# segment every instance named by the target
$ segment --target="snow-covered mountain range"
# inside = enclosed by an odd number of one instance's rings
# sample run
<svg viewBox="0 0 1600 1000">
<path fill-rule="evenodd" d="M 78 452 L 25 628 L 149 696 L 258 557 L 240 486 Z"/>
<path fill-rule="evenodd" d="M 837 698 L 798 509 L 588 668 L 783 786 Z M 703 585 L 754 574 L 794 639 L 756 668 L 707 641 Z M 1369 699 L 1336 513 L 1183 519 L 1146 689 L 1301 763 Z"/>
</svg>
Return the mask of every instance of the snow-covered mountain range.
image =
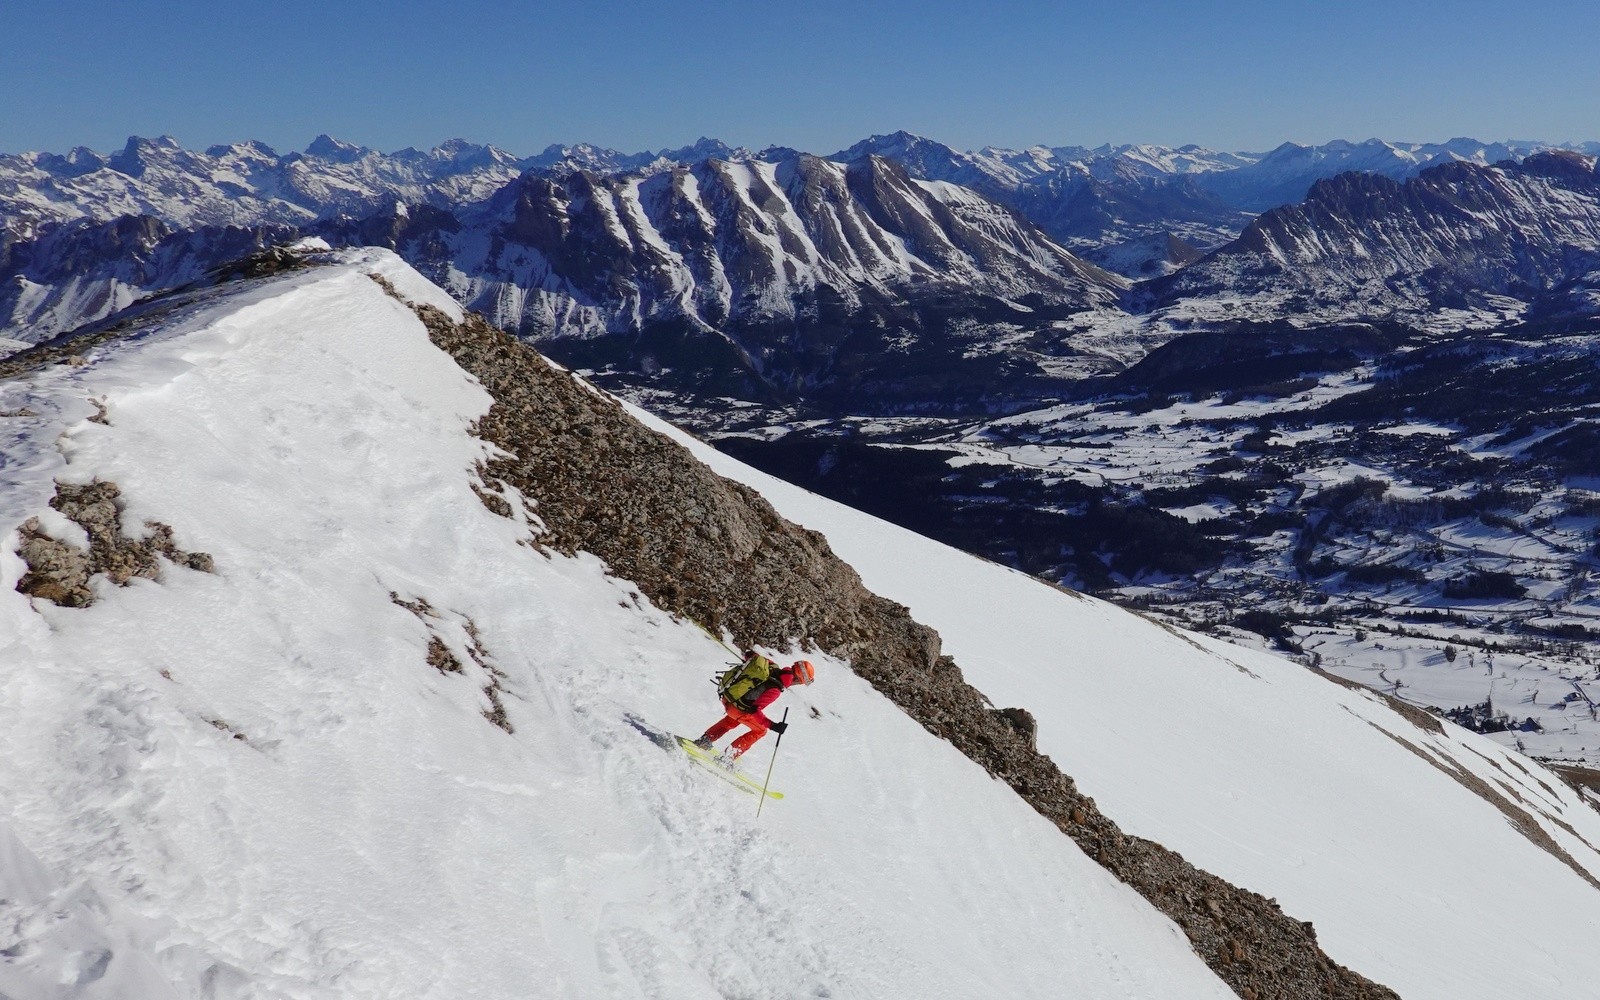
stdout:
<svg viewBox="0 0 1600 1000">
<path fill-rule="evenodd" d="M 1082 285 L 1086 270 L 1047 241 L 1138 278 L 1166 273 L 1241 233 L 1255 211 L 1296 201 L 1317 181 L 1350 170 L 1403 179 L 1439 163 L 1488 164 L 1518 159 L 1546 146 L 1456 139 L 1442 144 L 1335 142 L 1313 148 L 1287 144 L 1267 154 L 1220 153 L 1193 146 L 1043 147 L 965 152 L 904 132 L 870 138 L 824 159 L 777 148 L 754 154 L 707 138 L 677 150 L 627 154 L 586 145 L 557 146 L 528 158 L 456 139 L 428 151 L 384 153 L 321 136 L 304 151 L 280 154 L 256 141 L 189 151 L 170 138 L 132 138 L 120 152 L 0 155 L 0 212 L 8 335 L 65 330 L 149 291 L 188 281 L 202 256 L 218 262 L 237 256 L 241 234 L 176 239 L 184 248 L 156 245 L 192 228 L 236 226 L 261 245 L 283 236 L 277 226 L 340 235 L 386 226 L 427 247 L 402 249 L 416 263 L 501 321 L 532 332 L 633 327 L 664 314 L 713 325 L 750 303 L 775 320 L 825 307 L 810 297 L 823 284 L 840 296 L 847 311 L 875 298 L 905 298 L 903 284 L 932 272 L 977 291 L 1015 298 L 1034 292 L 1059 299 L 1063 283 Z M 582 215 L 593 191 L 606 191 L 617 223 L 577 261 L 552 262 L 564 252 L 529 230 L 504 232 L 520 186 L 554 188 L 544 213 Z M 670 175 L 730 191 L 745 174 L 788 199 L 722 218 L 714 241 L 706 236 L 719 211 Z M 885 169 L 902 169 L 912 182 L 937 182 L 896 207 L 850 204 L 876 186 Z M 749 247 L 762 263 L 721 259 L 735 243 L 782 240 L 796 233 L 780 251 Z M 520 238 L 540 259 L 500 260 L 504 242 Z M 592 243 L 580 217 L 544 231 Z M 1005 208 L 1046 234 L 1018 236 Z M 618 211 L 636 200 L 644 227 Z M 937 215 L 969 216 L 961 233 Z M 993 236 L 1020 253 L 993 253 Z M 931 212 L 936 235 L 918 220 Z"/>
<path fill-rule="evenodd" d="M 0 362 L 0 454 L 13 472 L 0 498 L 0 662 L 5 664 L 0 789 L 0 992 L 17 1000 L 105 997 L 425 997 L 969 996 L 1449 998 L 1583 997 L 1600 975 L 1588 932 L 1600 918 L 1600 814 L 1560 778 L 1492 743 L 1269 654 L 1178 631 L 945 548 L 770 479 L 603 395 L 481 323 L 389 252 L 358 250 L 276 259 L 285 271 L 152 299 L 71 340 Z M 771 770 L 786 799 L 765 806 L 691 768 L 669 741 L 717 715 L 708 679 L 727 659 L 719 637 L 816 662 L 819 682 L 785 696 L 791 725 Z"/>
<path fill-rule="evenodd" d="M 1600 267 L 1600 178 L 1594 158 L 1560 151 L 1487 167 L 1462 161 L 1431 168 L 1402 182 L 1377 173 L 1348 173 L 1316 183 L 1303 203 L 1275 209 L 1254 220 L 1237 240 L 1155 286 L 1154 296 L 1164 304 L 1222 299 L 1235 314 L 1259 318 L 1311 316 L 1320 319 L 1405 317 L 1425 327 L 1432 316 L 1455 322 L 1456 309 L 1489 317 L 1516 316 L 1529 307 L 1590 314 Z"/>
<path fill-rule="evenodd" d="M 29 237 L 43 225 L 81 219 L 100 223 L 128 215 L 148 215 L 175 227 L 301 224 L 333 214 L 362 214 L 393 201 L 430 204 L 453 204 L 485 197 L 520 174 L 527 164 L 495 147 L 453 140 L 425 152 L 411 149 L 385 154 L 322 135 L 303 152 L 280 154 L 260 142 L 250 141 L 190 151 L 168 135 L 152 139 L 131 137 L 123 149 L 108 156 L 80 147 L 67 154 L 31 153 L 0 156 L 0 204 L 11 239 Z"/>
<path fill-rule="evenodd" d="M 230 211 L 189 208 L 165 218 L 94 218 L 117 210 L 87 198 L 69 202 L 86 216 L 11 241 L 0 254 L 10 279 L 0 289 L 0 309 L 13 339 L 39 340 L 110 312 L 148 291 L 195 280 L 206 267 L 291 235 L 283 220 L 301 216 L 295 228 L 344 243 L 380 243 L 395 248 L 466 304 L 528 337 L 571 339 L 571 361 L 664 371 L 694 382 L 729 378 L 738 391 L 776 393 L 814 386 L 923 398 L 915 370 L 985 391 L 1009 367 L 1025 382 L 1036 366 L 1007 339 L 974 337 L 973 317 L 1054 315 L 1113 305 L 1129 281 L 1079 259 L 1020 215 L 955 184 L 913 178 L 895 161 L 869 156 L 847 164 L 791 152 L 779 159 L 719 158 L 727 149 L 707 143 L 678 152 L 705 158 L 681 165 L 657 155 L 645 169 L 607 174 L 574 165 L 599 153 L 563 150 L 555 164 L 517 174 L 499 151 L 456 145 L 385 167 L 386 158 L 328 140 L 284 168 L 303 171 L 314 160 L 348 185 L 263 182 L 257 188 L 286 196 L 275 201 L 219 196 Z M 166 144 L 129 143 L 166 157 L 133 181 L 159 174 L 187 205 L 198 174 L 223 169 Z M 239 221 L 255 211 L 253 228 L 182 229 L 200 219 Z M 83 177 L 129 179 L 110 164 Z M 48 185 L 24 178 L 17 186 L 37 195 Z M 408 183 L 383 182 L 404 166 Z"/>
<path fill-rule="evenodd" d="M 32 342 L 112 312 L 148 292 L 198 279 L 211 266 L 297 234 L 392 247 L 466 304 L 526 336 L 554 340 L 569 363 L 633 373 L 664 386 L 707 386 L 748 399 L 820 394 L 903 407 L 995 407 L 997 381 L 1027 400 L 1048 396 L 1089 357 L 1133 361 L 1179 329 L 1247 317 L 1490 322 L 1531 309 L 1586 308 L 1594 244 L 1592 161 L 1579 152 L 1537 154 L 1527 167 L 1514 160 L 1533 145 L 1349 143 L 1282 148 L 1261 156 L 1145 146 L 962 151 L 899 132 L 872 138 L 826 158 L 776 148 L 755 155 L 708 139 L 678 150 L 628 155 L 586 146 L 556 147 L 528 160 L 460 141 L 387 155 L 320 136 L 305 152 L 280 155 L 254 142 L 191 153 L 170 139 L 133 139 L 119 154 L 28 154 L 0 159 L 0 206 L 8 225 L 0 252 L 0 306 L 7 338 Z M 1249 197 L 1301 181 L 1313 184 L 1309 201 L 1250 220 Z M 1315 179 L 1352 166 L 1372 171 Z"/>
</svg>

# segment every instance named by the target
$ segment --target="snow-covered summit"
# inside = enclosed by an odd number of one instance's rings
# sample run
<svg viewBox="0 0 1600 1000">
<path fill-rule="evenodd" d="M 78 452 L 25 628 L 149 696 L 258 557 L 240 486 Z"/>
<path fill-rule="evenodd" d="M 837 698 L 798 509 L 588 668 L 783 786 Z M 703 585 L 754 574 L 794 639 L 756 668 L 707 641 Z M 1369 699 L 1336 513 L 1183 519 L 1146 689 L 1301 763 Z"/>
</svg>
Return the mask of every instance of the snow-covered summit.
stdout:
<svg viewBox="0 0 1600 1000">
<path fill-rule="evenodd" d="M 534 496 L 491 470 L 532 459 L 484 440 L 529 383 L 502 388 L 469 376 L 424 327 L 464 320 L 453 301 L 387 252 L 346 250 L 311 268 L 147 304 L 122 332 L 9 365 L 0 384 L 1 456 L 13 474 L 0 499 L 0 657 L 6 694 L 0 740 L 0 992 L 9 997 L 772 996 L 967 997 L 971 996 L 1230 997 L 1221 975 L 1273 975 L 1249 933 L 1198 957 L 1189 941 L 1238 917 L 1195 899 L 1180 928 L 934 730 L 944 703 L 892 703 L 840 658 L 812 649 L 819 683 L 786 696 L 792 719 L 771 779 L 788 797 L 754 817 L 753 800 L 692 770 L 665 742 L 716 717 L 708 683 L 727 650 L 591 555 L 538 548 L 563 520 L 638 532 L 639 501 L 611 510 L 600 493 Z M 954 552 L 777 483 L 681 437 L 684 446 L 826 536 L 791 536 L 845 554 L 871 585 L 940 630 L 967 675 L 997 700 L 1034 711 L 1038 742 L 1116 821 L 1310 920 L 1331 959 L 1411 997 L 1579 996 L 1600 974 L 1585 935 L 1600 917 L 1600 819 L 1552 776 L 1472 735 L 1418 723 L 1277 658 L 1182 634 Z M 57 606 L 36 575 L 75 552 L 106 571 L 87 580 L 89 606 Z M 571 409 L 522 415 L 563 440 L 590 440 Z M 704 506 L 672 514 L 711 533 L 733 524 Z M 458 353 L 493 371 L 489 342 Z"/>
</svg>

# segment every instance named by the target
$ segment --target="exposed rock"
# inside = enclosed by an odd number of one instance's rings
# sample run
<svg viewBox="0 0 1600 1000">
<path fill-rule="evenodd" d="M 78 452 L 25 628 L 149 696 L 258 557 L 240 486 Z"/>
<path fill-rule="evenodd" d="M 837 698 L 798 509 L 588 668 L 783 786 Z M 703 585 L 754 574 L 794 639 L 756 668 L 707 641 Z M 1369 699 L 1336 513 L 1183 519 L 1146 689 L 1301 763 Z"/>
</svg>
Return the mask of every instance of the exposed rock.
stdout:
<svg viewBox="0 0 1600 1000">
<path fill-rule="evenodd" d="M 783 520 L 755 491 L 717 476 L 672 441 L 643 427 L 611 399 L 545 363 L 534 350 L 473 315 L 459 325 L 436 308 L 415 307 L 436 343 L 479 380 L 496 400 L 477 432 L 504 452 L 481 475 L 509 483 L 534 502 L 545 529 L 537 541 L 561 552 L 592 551 L 660 606 L 715 631 L 725 628 L 741 643 L 784 647 L 796 639 L 851 662 L 853 669 L 935 735 L 947 740 L 1014 790 L 1116 876 L 1137 890 L 1182 927 L 1198 955 L 1241 996 L 1306 1000 L 1395 998 L 1395 993 L 1333 963 L 1317 946 L 1308 926 L 1282 913 L 1275 903 L 1200 870 L 1160 844 L 1124 835 L 1031 741 L 1031 715 L 1022 710 L 995 711 L 941 650 L 938 633 L 912 619 L 906 608 L 867 591 L 854 571 L 833 554 L 823 536 Z"/>
<path fill-rule="evenodd" d="M 98 481 L 85 485 L 58 483 L 56 495 L 49 504 L 86 530 L 90 544 L 88 551 L 46 534 L 37 518 L 30 519 L 21 527 L 22 543 L 18 553 L 30 567 L 15 589 L 66 607 L 88 607 L 95 599 L 88 580 L 101 572 L 121 587 L 135 577 L 157 580 L 160 573 L 160 557 L 201 572 L 214 572 L 214 561 L 208 553 L 189 553 L 176 546 L 171 526 L 147 520 L 145 538 L 133 538 L 123 533 L 120 516 L 120 489 L 114 482 Z"/>
<path fill-rule="evenodd" d="M 218 284 L 233 280 L 265 277 L 300 269 L 309 266 L 310 262 L 306 255 L 296 252 L 287 245 L 275 245 L 266 247 L 251 255 L 223 266 L 212 272 L 213 279 Z"/>
<path fill-rule="evenodd" d="M 1022 708 L 1014 707 L 994 710 L 996 715 L 1016 732 L 1026 743 L 1030 750 L 1036 750 L 1037 723 L 1031 712 Z"/>
<path fill-rule="evenodd" d="M 16 586 L 19 592 L 42 598 L 62 606 L 83 607 L 93 602 L 93 596 L 87 584 L 91 574 L 89 552 L 69 543 L 60 541 L 44 533 L 37 518 L 31 518 L 21 526 L 22 543 L 18 554 L 30 568 Z"/>
<path fill-rule="evenodd" d="M 439 636 L 430 636 L 427 658 L 428 664 L 442 673 L 461 673 L 463 669 L 462 665 Z"/>
<path fill-rule="evenodd" d="M 508 733 L 515 731 L 506 713 L 502 697 L 504 672 L 495 666 L 483 642 L 476 624 L 469 616 L 452 612 L 467 637 L 466 651 L 471 660 L 488 675 L 489 681 L 482 690 L 491 707 L 481 712 L 487 721 Z M 442 674 L 465 674 L 465 669 L 460 659 L 438 632 L 438 622 L 445 617 L 423 597 L 408 601 L 391 590 L 391 602 L 413 613 L 429 631 L 429 640 L 426 661 Z"/>
</svg>

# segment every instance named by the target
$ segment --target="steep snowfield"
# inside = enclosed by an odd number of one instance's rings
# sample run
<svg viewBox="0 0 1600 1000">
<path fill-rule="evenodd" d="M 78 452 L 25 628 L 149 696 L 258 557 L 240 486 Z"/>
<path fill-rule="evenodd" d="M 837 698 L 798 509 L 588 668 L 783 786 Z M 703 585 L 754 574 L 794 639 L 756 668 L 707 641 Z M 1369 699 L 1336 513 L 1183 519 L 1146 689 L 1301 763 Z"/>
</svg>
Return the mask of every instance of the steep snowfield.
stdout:
<svg viewBox="0 0 1600 1000">
<path fill-rule="evenodd" d="M 1592 946 L 1592 929 L 1600 924 L 1600 889 L 1512 826 L 1507 815 L 1468 786 L 1474 777 L 1488 784 L 1592 877 L 1600 874 L 1600 818 L 1568 787 L 1530 761 L 1462 730 L 1424 731 L 1367 693 L 1343 689 L 1280 657 L 1166 629 L 1107 604 L 1045 587 L 1029 577 L 971 557 L 767 477 L 680 435 L 713 469 L 757 488 L 784 516 L 823 533 L 872 590 L 908 605 L 917 619 L 937 628 L 970 681 L 1000 705 L 1025 705 L 1039 718 L 1038 743 L 1125 831 L 1161 842 L 1203 868 L 1279 901 L 1286 912 L 1313 922 L 1330 957 L 1412 999 L 1600 997 L 1600 954 Z"/>
<path fill-rule="evenodd" d="M 786 697 L 793 721 L 772 780 L 788 797 L 765 808 L 659 745 L 669 732 L 696 732 L 716 715 L 707 679 L 727 654 L 697 628 L 652 609 L 592 558 L 547 557 L 526 544 L 527 526 L 489 514 L 470 487 L 484 447 L 467 429 L 489 398 L 426 339 L 422 325 L 364 273 L 382 272 L 411 299 L 456 308 L 394 257 L 376 252 L 220 294 L 67 364 L 0 385 L 0 746 L 0 994 L 8 998 L 777 997 L 1230 997 L 1175 927 L 975 765 L 921 729 L 836 662 L 815 654 L 820 682 Z M 19 594 L 18 527 L 29 517 L 63 540 L 82 533 L 47 505 L 54 483 L 117 482 L 128 534 L 149 519 L 171 525 L 178 546 L 215 557 L 214 575 L 166 563 L 159 581 L 97 582 L 93 607 L 67 609 Z M 445 673 L 428 664 L 430 646 L 446 649 L 461 669 Z M 995 621 L 991 639 L 1008 643 L 1020 625 Z M 501 700 L 511 734 L 484 716 Z"/>
</svg>

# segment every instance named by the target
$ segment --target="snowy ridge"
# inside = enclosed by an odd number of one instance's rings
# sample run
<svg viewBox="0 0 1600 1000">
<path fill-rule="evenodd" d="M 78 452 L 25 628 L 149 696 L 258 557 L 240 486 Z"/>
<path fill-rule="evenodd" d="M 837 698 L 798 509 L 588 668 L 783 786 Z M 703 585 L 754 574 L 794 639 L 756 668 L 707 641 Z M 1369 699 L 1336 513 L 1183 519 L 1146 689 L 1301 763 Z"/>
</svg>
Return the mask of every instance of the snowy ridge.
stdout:
<svg viewBox="0 0 1600 1000">
<path fill-rule="evenodd" d="M 0 988 L 8 997 L 417 997 L 807 995 L 956 998 L 983 994 L 1002 980 L 1015 996 L 1230 997 L 1173 926 L 951 747 L 934 740 L 834 660 L 810 653 L 825 681 L 789 697 L 796 719 L 773 778 L 789 797 L 755 822 L 750 799 L 692 771 L 656 742 L 714 716 L 707 680 L 726 652 L 695 627 L 654 610 L 592 558 L 549 557 L 525 545 L 528 524 L 491 515 L 471 489 L 484 446 L 467 429 L 488 400 L 428 339 L 417 318 L 366 276 L 378 271 L 411 300 L 455 308 L 390 255 L 375 253 L 214 296 L 94 351 L 85 366 L 52 368 L 0 386 L 4 426 L 8 464 L 22 474 L 0 505 L 0 662 L 7 664 L 3 810 L 20 844 L 0 853 L 6 955 Z M 186 547 L 215 557 L 214 575 L 166 565 L 157 581 L 99 582 L 92 608 L 62 608 L 18 594 L 17 530 L 28 517 L 69 538 L 72 526 L 47 506 L 54 481 L 119 483 L 126 531 L 159 518 Z M 458 665 L 446 673 L 428 664 L 438 648 Z M 493 690 L 512 733 L 492 724 Z"/>
<path fill-rule="evenodd" d="M 275 226 L 250 228 L 208 226 L 193 230 L 177 229 L 150 216 L 124 216 L 103 224 L 81 219 L 46 231 L 17 255 L 11 280 L 0 287 L 0 317 L 5 317 L 2 328 L 14 332 L 19 340 L 38 342 L 119 311 L 150 292 L 192 283 L 222 261 L 239 259 L 266 246 L 293 238 L 294 229 Z"/>
</svg>

